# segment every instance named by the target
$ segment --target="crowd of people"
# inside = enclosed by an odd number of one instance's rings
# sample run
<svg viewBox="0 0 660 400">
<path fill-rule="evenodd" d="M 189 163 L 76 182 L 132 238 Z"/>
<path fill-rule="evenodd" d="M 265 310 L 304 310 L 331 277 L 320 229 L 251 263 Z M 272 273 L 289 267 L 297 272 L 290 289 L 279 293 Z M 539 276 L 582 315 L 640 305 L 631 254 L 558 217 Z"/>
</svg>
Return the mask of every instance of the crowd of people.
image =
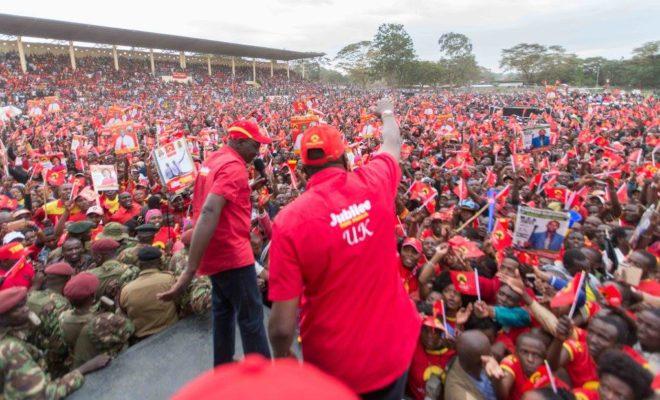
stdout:
<svg viewBox="0 0 660 400">
<path fill-rule="evenodd" d="M 209 276 L 196 276 L 179 297 L 158 300 L 186 270 L 194 228 L 192 186 L 172 189 L 156 165 L 152 150 L 184 138 L 197 170 L 228 142 L 228 128 L 238 121 L 254 121 L 271 143 L 260 147 L 256 162 L 247 166 L 252 189 L 250 238 L 263 305 L 270 306 L 269 277 L 272 220 L 282 233 L 281 211 L 305 192 L 310 178 L 301 165 L 297 142 L 310 123 L 333 126 L 342 133 L 347 169 L 357 171 L 379 161 L 385 122 L 374 106 L 384 94 L 391 97 L 402 140 L 393 208 L 396 222 L 390 233 L 397 243 L 400 283 L 419 313 L 422 328 L 409 330 L 415 343 L 405 379 L 405 393 L 409 399 L 614 399 L 647 400 L 660 393 L 660 229 L 658 207 L 660 179 L 655 158 L 660 142 L 657 98 L 613 89 L 591 94 L 556 86 L 507 93 L 435 90 L 372 90 L 307 81 L 293 73 L 258 71 L 258 85 L 250 84 L 252 69 L 219 67 L 208 77 L 205 65 L 189 65 L 190 84 L 166 82 L 158 76 L 180 70 L 177 64 L 160 63 L 154 77 L 146 61 L 120 57 L 118 72 L 109 58 L 81 57 L 72 71 L 65 56 L 45 55 L 28 57 L 28 73 L 21 73 L 17 53 L 0 55 L 0 104 L 21 109 L 0 119 L 2 178 L 0 202 L 0 380 L 3 398 L 61 398 L 82 386 L 85 374 L 103 368 L 126 347 L 164 330 L 189 315 L 209 312 L 213 287 Z M 522 207 L 565 214 L 568 226 L 553 220 L 529 233 L 521 244 Z M 139 146 L 129 153 L 106 140 L 113 124 L 130 122 Z M 115 166 L 118 190 L 94 190 L 90 165 Z M 332 211 L 328 224 L 344 226 L 377 205 L 364 203 Z M 372 234 L 366 226 L 344 231 L 346 245 L 353 246 Z M 358 393 L 370 389 L 337 371 L 333 374 Z M 543 129 L 526 147 L 525 131 Z M 324 240 L 310 231 L 305 240 Z"/>
</svg>

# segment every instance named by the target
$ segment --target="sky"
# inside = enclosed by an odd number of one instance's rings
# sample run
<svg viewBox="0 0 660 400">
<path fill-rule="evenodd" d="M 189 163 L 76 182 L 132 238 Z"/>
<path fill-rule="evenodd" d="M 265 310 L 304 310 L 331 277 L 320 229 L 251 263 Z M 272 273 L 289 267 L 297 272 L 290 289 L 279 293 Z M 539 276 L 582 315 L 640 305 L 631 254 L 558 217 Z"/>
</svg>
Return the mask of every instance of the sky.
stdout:
<svg viewBox="0 0 660 400">
<path fill-rule="evenodd" d="M 634 48 L 646 42 L 660 39 L 660 0 L 508 0 L 285 0 L 203 1 L 199 0 L 171 1 L 122 0 L 102 1 L 81 1 L 1 0 L 0 13 L 12 14 L 179 35 L 292 50 L 325 52 L 331 58 L 346 44 L 371 39 L 381 23 L 402 23 L 413 39 L 416 52 L 420 59 L 436 60 L 441 57 L 437 40 L 445 32 L 463 33 L 471 39 L 478 64 L 500 73 L 499 62 L 501 50 L 522 42 L 564 46 L 568 52 L 584 57 L 629 58 Z"/>
</svg>

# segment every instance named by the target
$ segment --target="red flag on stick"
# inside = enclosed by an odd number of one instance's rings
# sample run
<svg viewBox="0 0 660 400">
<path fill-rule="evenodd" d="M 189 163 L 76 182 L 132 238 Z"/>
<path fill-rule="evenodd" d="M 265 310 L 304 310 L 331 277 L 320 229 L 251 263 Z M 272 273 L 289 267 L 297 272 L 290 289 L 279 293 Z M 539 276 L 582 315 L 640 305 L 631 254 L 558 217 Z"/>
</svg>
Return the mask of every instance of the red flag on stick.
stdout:
<svg viewBox="0 0 660 400">
<path fill-rule="evenodd" d="M 476 279 L 474 272 L 456 271 L 451 270 L 450 273 L 451 279 L 455 287 L 460 293 L 473 296 L 477 296 L 478 292 Z"/>
</svg>

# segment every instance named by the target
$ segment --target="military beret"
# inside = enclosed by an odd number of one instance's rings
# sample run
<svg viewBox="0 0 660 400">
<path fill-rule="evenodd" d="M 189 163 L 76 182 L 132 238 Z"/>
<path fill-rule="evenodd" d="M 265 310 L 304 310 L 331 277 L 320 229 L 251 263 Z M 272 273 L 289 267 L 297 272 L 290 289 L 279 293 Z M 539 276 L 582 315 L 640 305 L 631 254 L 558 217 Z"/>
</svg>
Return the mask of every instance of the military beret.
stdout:
<svg viewBox="0 0 660 400">
<path fill-rule="evenodd" d="M 75 270 L 68 263 L 64 262 L 57 262 L 59 263 L 54 263 L 47 266 L 44 270 L 45 274 L 49 275 L 53 275 L 72 276 L 75 274 Z"/>
<path fill-rule="evenodd" d="M 27 288 L 23 287 L 12 287 L 0 291 L 0 314 L 3 314 L 11 310 L 16 306 L 27 298 Z"/>
<path fill-rule="evenodd" d="M 64 296 L 71 301 L 87 299 L 95 294 L 100 282 L 99 279 L 96 275 L 86 272 L 81 272 L 71 278 L 64 287 L 63 292 Z"/>
<path fill-rule="evenodd" d="M 136 227 L 136 231 L 139 232 L 157 232 L 159 229 L 156 225 L 147 223 L 148 224 L 139 225 L 141 226 Z"/>
<path fill-rule="evenodd" d="M 103 239 L 98 239 L 93 242 L 90 249 L 94 252 L 108 252 L 113 251 L 120 247 L 120 243 L 115 240 L 108 238 L 101 238 Z"/>
<path fill-rule="evenodd" d="M 81 234 L 86 232 L 90 230 L 95 226 L 93 222 L 89 221 L 80 221 L 69 224 L 67 228 L 67 231 L 72 234 Z"/>
<path fill-rule="evenodd" d="M 182 243 L 186 246 L 189 246 L 191 242 L 192 236 L 194 230 L 193 229 L 189 229 L 182 234 L 181 239 Z"/>
<path fill-rule="evenodd" d="M 150 261 L 161 258 L 162 254 L 160 249 L 156 247 L 152 246 L 146 246 L 139 249 L 137 256 L 140 261 Z"/>
</svg>

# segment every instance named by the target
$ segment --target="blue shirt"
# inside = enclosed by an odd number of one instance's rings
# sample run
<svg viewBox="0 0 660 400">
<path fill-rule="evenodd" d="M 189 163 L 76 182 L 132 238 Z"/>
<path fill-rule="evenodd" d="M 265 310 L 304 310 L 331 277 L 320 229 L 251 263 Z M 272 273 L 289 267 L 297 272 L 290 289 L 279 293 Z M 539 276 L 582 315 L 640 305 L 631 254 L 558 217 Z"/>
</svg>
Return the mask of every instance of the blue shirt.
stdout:
<svg viewBox="0 0 660 400">
<path fill-rule="evenodd" d="M 475 380 L 471 375 L 470 378 L 479 391 L 484 397 L 485 400 L 497 400 L 497 395 L 496 397 L 495 391 L 492 384 L 490 380 L 487 376 L 484 369 L 482 369 L 479 380 Z"/>
</svg>

